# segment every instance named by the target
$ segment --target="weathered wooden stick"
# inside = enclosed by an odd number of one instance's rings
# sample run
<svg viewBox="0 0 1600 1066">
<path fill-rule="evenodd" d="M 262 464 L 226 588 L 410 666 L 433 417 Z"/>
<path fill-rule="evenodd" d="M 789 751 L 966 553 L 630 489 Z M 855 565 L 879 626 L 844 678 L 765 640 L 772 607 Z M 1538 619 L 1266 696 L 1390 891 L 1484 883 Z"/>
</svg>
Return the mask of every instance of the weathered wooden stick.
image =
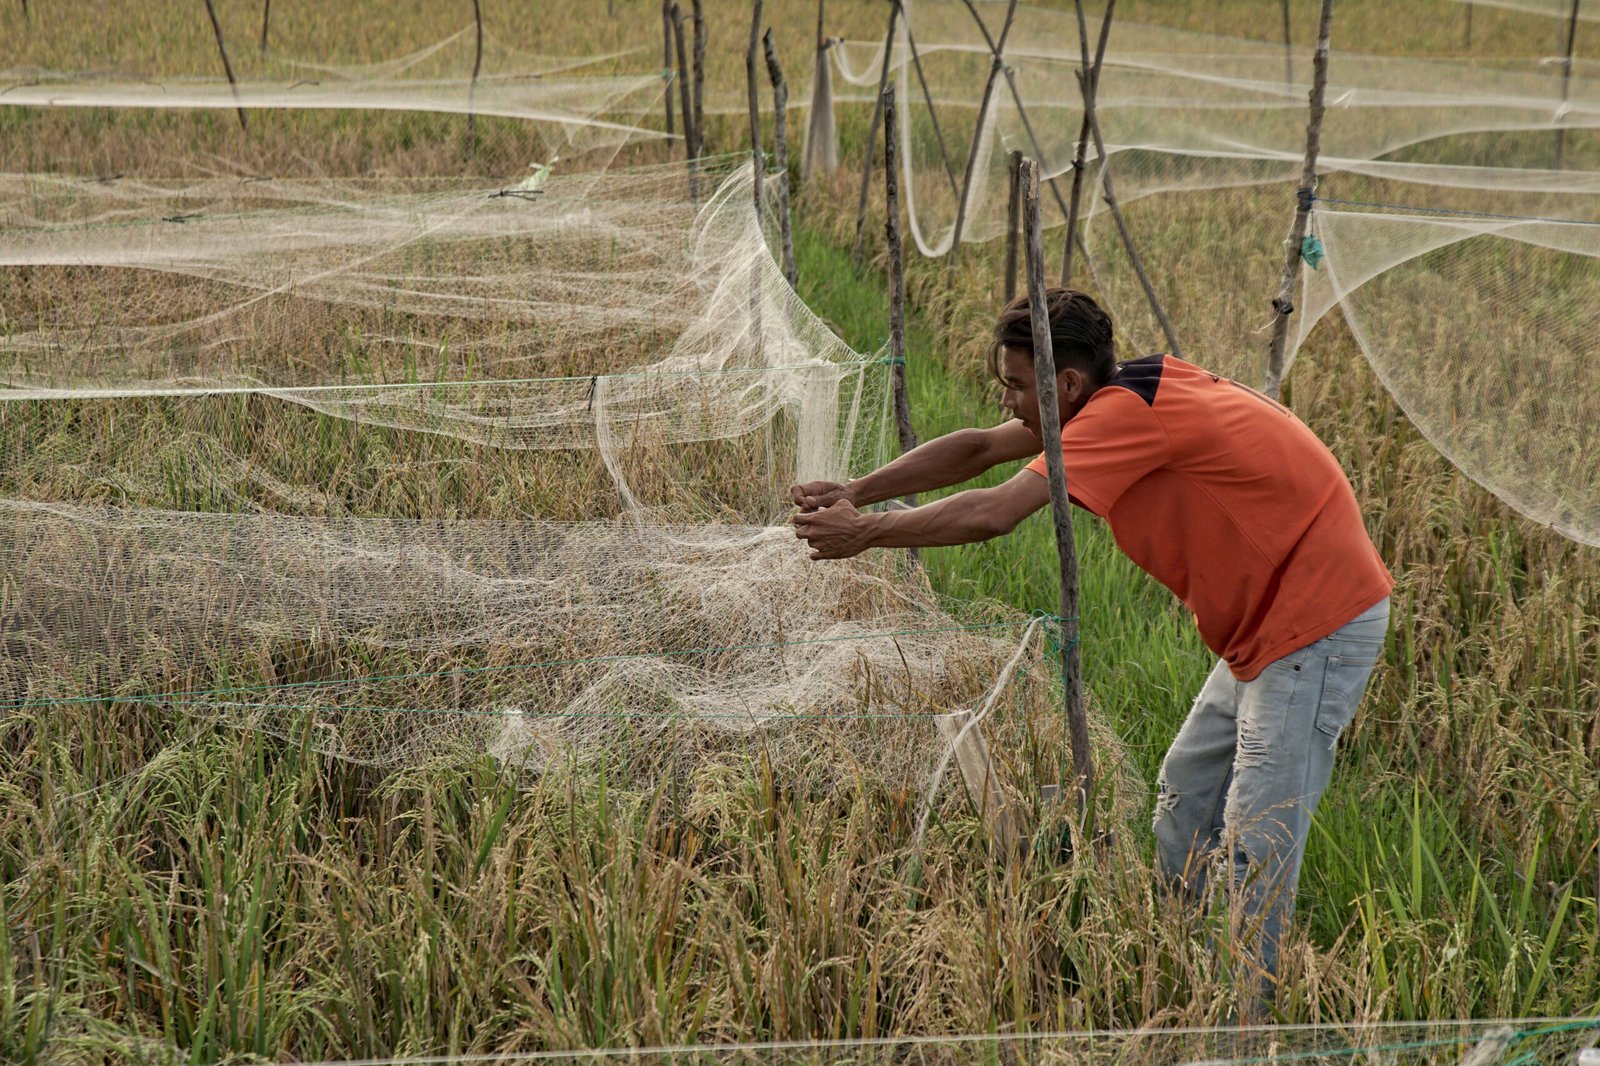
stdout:
<svg viewBox="0 0 1600 1066">
<path fill-rule="evenodd" d="M 262 21 L 259 45 L 259 49 L 263 54 L 268 50 L 269 42 L 269 27 L 271 0 L 264 0 Z"/>
<path fill-rule="evenodd" d="M 1562 111 L 1560 117 L 1561 127 L 1557 132 L 1555 159 L 1555 169 L 1564 169 L 1566 129 L 1566 109 L 1570 94 L 1570 83 L 1574 56 L 1575 36 L 1579 14 L 1579 0 L 1571 0 L 1563 70 L 1562 91 Z"/>
<path fill-rule="evenodd" d="M 1166 337 L 1170 354 L 1182 359 L 1182 352 L 1174 329 L 1157 295 L 1140 258 L 1115 195 L 1110 163 L 1099 124 L 1094 92 L 1085 69 L 1079 69 L 1078 78 L 1084 97 L 1084 104 L 1100 165 L 1100 180 L 1105 201 L 1119 232 L 1122 242 L 1151 307 Z M 1109 0 L 1104 17 L 1108 22 L 1112 17 L 1116 0 Z M 1080 46 L 1083 50 L 1083 66 L 1087 68 L 1086 41 L 1080 40 Z M 1074 0 L 1080 13 L 1082 9 L 1082 0 Z"/>
<path fill-rule="evenodd" d="M 475 55 L 469 90 L 468 119 L 468 139 L 472 150 L 476 151 L 474 100 L 477 81 L 481 71 L 483 47 L 483 29 L 480 0 L 473 0 L 473 10 L 476 33 Z"/>
<path fill-rule="evenodd" d="M 763 37 L 765 59 L 774 94 L 775 167 L 779 178 L 778 199 L 784 275 L 793 289 L 797 284 L 797 271 L 794 256 L 792 229 L 790 180 L 786 130 L 787 88 L 777 56 L 770 28 Z"/>
<path fill-rule="evenodd" d="M 1007 239 L 1004 298 L 1007 305 L 1015 298 L 1017 290 L 1019 258 L 1018 250 L 1022 190 L 1021 185 L 1021 164 L 1023 157 L 1020 150 L 1013 150 L 1009 155 L 1008 163 L 1009 185 Z"/>
<path fill-rule="evenodd" d="M 1465 18 L 1464 47 L 1470 49 L 1472 42 L 1473 3 L 1465 3 Z"/>
<path fill-rule="evenodd" d="M 895 102 L 894 87 L 888 84 L 883 91 L 887 220 L 886 225 L 890 291 L 890 355 L 896 423 L 902 455 L 918 446 L 919 440 L 911 421 L 906 375 L 906 350 L 904 336 L 904 307 L 905 295 L 903 253 L 899 225 L 899 204 Z M 916 505 L 916 495 L 909 495 L 904 499 L 911 507 Z"/>
<path fill-rule="evenodd" d="M 1087 148 L 1091 135 L 1088 108 L 1084 109 L 1072 166 L 1074 170 L 1067 221 L 1068 236 L 1064 242 L 1061 281 L 1062 285 L 1070 285 L 1072 276 L 1072 251 L 1075 244 L 1084 252 L 1086 266 L 1092 271 L 1092 262 L 1078 230 Z M 1102 19 L 1092 67 L 1085 72 L 1087 93 L 1092 97 L 1097 98 L 1099 76 L 1108 42 L 1111 23 L 1111 6 Z M 1081 60 L 1087 63 L 1087 28 L 1081 7 L 1077 10 Z"/>
<path fill-rule="evenodd" d="M 853 261 L 858 267 L 861 263 L 863 246 L 863 235 L 877 135 L 882 119 L 883 91 L 887 84 L 900 8 L 899 4 L 891 4 L 889 22 L 884 44 L 884 52 L 874 109 L 866 142 L 858 202 L 853 253 Z"/>
<path fill-rule="evenodd" d="M 996 82 L 1004 67 L 1004 48 L 1015 17 L 1017 0 L 1010 0 L 998 42 L 989 37 L 987 29 L 983 28 L 984 36 L 988 39 L 992 57 L 991 69 L 980 102 L 977 120 L 969 147 L 957 209 L 950 254 L 955 258 L 959 253 L 980 145 Z M 968 10 L 977 18 L 976 11 L 968 0 Z M 978 18 L 979 26 L 983 27 L 982 20 Z"/>
<path fill-rule="evenodd" d="M 751 25 L 746 57 L 748 102 L 752 163 L 754 170 L 753 196 L 756 209 L 759 213 L 765 176 L 760 118 L 759 86 L 757 72 L 757 50 L 759 45 L 763 0 L 753 0 Z"/>
<path fill-rule="evenodd" d="M 927 83 L 909 18 L 903 14 L 902 0 L 894 0 L 895 6 L 901 9 L 901 16 L 905 18 L 909 53 L 929 115 L 931 127 L 939 147 L 940 155 L 953 195 L 959 197 L 960 193 L 959 183 L 954 171 L 954 166 L 950 158 L 931 92 Z"/>
<path fill-rule="evenodd" d="M 675 129 L 672 79 L 674 66 L 673 53 L 673 36 L 670 11 L 672 0 L 662 0 L 663 50 L 662 76 L 665 85 L 664 98 L 665 120 L 665 131 L 669 138 L 674 135 Z"/>
<path fill-rule="evenodd" d="M 831 173 L 837 169 L 837 134 L 833 109 L 832 78 L 831 64 L 827 52 L 832 44 L 825 35 L 825 0 L 817 0 L 817 38 L 808 129 L 802 152 L 801 173 L 803 179 L 809 181 L 812 175 L 819 171 Z"/>
<path fill-rule="evenodd" d="M 1287 86 L 1293 87 L 1293 59 L 1289 0 L 1281 0 L 1281 8 L 1285 57 L 1285 78 Z"/>
<path fill-rule="evenodd" d="M 1316 166 L 1320 148 L 1320 134 L 1324 111 L 1324 98 L 1328 66 L 1333 0 L 1322 0 L 1317 46 L 1315 51 L 1306 148 L 1295 214 L 1286 244 L 1284 264 L 1276 296 L 1272 302 L 1274 311 L 1273 332 L 1269 347 L 1263 392 L 1274 400 L 1279 397 L 1282 383 L 1289 319 L 1294 310 L 1293 299 L 1302 261 L 1301 250 L 1312 208 L 1317 178 Z"/>
<path fill-rule="evenodd" d="M 1064 696 L 1080 821 L 1086 837 L 1093 835 L 1093 811 L 1090 799 L 1096 786 L 1093 759 L 1083 699 L 1079 648 L 1078 597 L 1078 572 L 1061 432 L 1062 423 L 1056 389 L 1057 379 L 1045 282 L 1039 194 L 1039 166 L 1035 160 L 1021 162 L 1023 213 L 1035 377 L 1039 399 L 1039 421 L 1044 430 L 1044 447 L 1060 573 L 1059 622 L 1062 666 L 1065 686 Z"/>
<path fill-rule="evenodd" d="M 238 102 L 238 85 L 226 49 L 222 30 L 214 6 L 213 0 L 205 0 L 206 8 L 213 28 L 216 41 L 227 78 L 236 101 L 236 110 L 242 131 L 248 133 L 245 110 Z"/>
<path fill-rule="evenodd" d="M 693 78 L 692 95 L 697 158 L 704 156 L 704 123 L 703 90 L 707 34 L 702 0 L 692 0 L 693 43 Z"/>
<path fill-rule="evenodd" d="M 680 5 L 673 1 L 670 13 L 677 64 L 676 79 L 679 87 L 680 105 L 684 135 L 690 199 L 698 204 L 697 161 L 699 157 L 699 133 L 694 124 L 683 17 Z"/>
</svg>

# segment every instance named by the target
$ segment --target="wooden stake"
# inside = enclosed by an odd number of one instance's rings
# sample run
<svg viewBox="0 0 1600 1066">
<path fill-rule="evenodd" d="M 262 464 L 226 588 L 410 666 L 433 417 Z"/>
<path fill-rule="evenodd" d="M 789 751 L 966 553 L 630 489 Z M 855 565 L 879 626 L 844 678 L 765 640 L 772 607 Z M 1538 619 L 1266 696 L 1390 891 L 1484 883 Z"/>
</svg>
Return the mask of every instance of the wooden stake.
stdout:
<svg viewBox="0 0 1600 1066">
<path fill-rule="evenodd" d="M 1060 571 L 1060 594 L 1059 601 L 1061 658 L 1065 684 L 1064 696 L 1079 817 L 1086 838 L 1093 835 L 1093 810 L 1089 800 L 1095 789 L 1095 774 L 1083 698 L 1079 652 L 1078 595 L 1078 571 L 1060 429 L 1047 433 L 1044 449 Z M 1020 165 L 1029 301 L 1041 427 L 1062 427 L 1056 389 L 1057 381 L 1045 280 L 1039 197 L 1039 167 L 1036 160 L 1023 160 Z"/>
<path fill-rule="evenodd" d="M 1084 172 L 1086 168 L 1086 153 L 1091 134 L 1089 112 L 1086 106 L 1082 117 L 1073 164 L 1073 177 L 1067 221 L 1068 234 L 1063 246 L 1062 285 L 1070 285 L 1072 276 L 1072 252 L 1074 244 L 1083 249 L 1086 264 L 1092 272 L 1092 263 L 1078 233 Z M 1099 75 L 1108 43 L 1111 21 L 1109 8 L 1106 16 L 1102 20 L 1092 67 L 1085 71 L 1087 91 L 1091 97 L 1097 99 Z M 1086 35 L 1087 27 L 1080 8 L 1078 22 L 1081 55 L 1087 57 Z"/>
<path fill-rule="evenodd" d="M 837 133 L 834 119 L 830 61 L 827 54 L 830 44 L 825 34 L 825 0 L 817 0 L 817 39 L 808 130 L 803 149 L 801 171 L 803 179 L 809 181 L 812 175 L 819 171 L 831 173 L 837 169 Z"/>
<path fill-rule="evenodd" d="M 927 83 L 912 29 L 909 17 L 905 17 L 902 6 L 902 0 L 894 0 L 895 7 L 901 10 L 901 16 L 905 19 L 909 53 L 929 115 L 930 124 L 939 147 L 940 155 L 953 195 L 959 198 L 960 189 L 948 151 L 931 92 Z"/>
<path fill-rule="evenodd" d="M 877 135 L 882 120 L 883 92 L 887 84 L 900 8 L 899 4 L 891 4 L 889 22 L 884 44 L 884 52 L 877 95 L 866 144 L 858 202 L 853 253 L 853 263 L 859 267 L 862 258 L 864 225 L 867 207 L 873 160 L 875 156 Z"/>
<path fill-rule="evenodd" d="M 707 36 L 702 0 L 692 0 L 693 19 L 693 84 L 692 88 L 693 120 L 696 137 L 696 157 L 704 156 L 704 124 L 703 91 L 705 59 Z"/>
<path fill-rule="evenodd" d="M 269 27 L 271 0 L 264 0 L 262 21 L 259 45 L 260 53 L 266 54 L 269 44 Z"/>
<path fill-rule="evenodd" d="M 1571 76 L 1574 56 L 1575 36 L 1579 14 L 1579 0 L 1571 0 L 1563 70 L 1562 93 L 1562 111 L 1560 119 L 1563 125 L 1557 132 L 1555 163 L 1555 169 L 1564 169 L 1566 106 L 1569 100 Z"/>
<path fill-rule="evenodd" d="M 903 253 L 900 234 L 895 99 L 893 85 L 886 85 L 882 97 L 885 139 L 885 166 L 887 217 L 886 223 L 890 292 L 890 354 L 896 424 L 902 455 L 917 447 L 920 441 L 911 423 L 906 376 L 906 350 L 904 336 L 904 303 L 905 299 Z M 916 495 L 908 495 L 904 501 L 911 506 L 916 506 Z"/>
<path fill-rule="evenodd" d="M 215 10 L 213 0 L 205 0 L 206 7 L 214 32 L 215 37 L 226 75 L 236 101 L 236 109 L 242 132 L 248 133 L 245 110 L 238 102 L 238 86 L 226 49 L 223 34 Z"/>
<path fill-rule="evenodd" d="M 797 287 L 797 273 L 793 247 L 789 169 L 786 129 L 787 89 L 769 28 L 763 38 L 766 63 L 774 95 L 775 166 L 779 179 L 779 214 L 784 274 L 791 288 Z"/>
<path fill-rule="evenodd" d="M 1170 354 L 1182 359 L 1182 352 L 1172 325 L 1156 294 L 1139 256 L 1115 195 L 1110 163 L 1103 140 L 1095 104 L 1096 88 L 1089 80 L 1087 46 L 1082 10 L 1082 0 L 1075 0 L 1080 26 L 1080 46 L 1082 53 L 1082 69 L 1077 73 L 1084 104 L 1100 165 L 1100 180 L 1105 201 L 1119 232 L 1122 242 L 1151 307 L 1166 337 Z M 1113 16 L 1116 0 L 1108 0 L 1104 18 L 1108 24 Z"/>
<path fill-rule="evenodd" d="M 663 52 L 662 76 L 665 85 L 664 98 L 665 122 L 665 131 L 669 138 L 674 135 L 675 130 L 672 80 L 674 67 L 673 52 L 673 37 L 670 12 L 671 0 L 662 0 Z"/>
<path fill-rule="evenodd" d="M 1009 183 L 1007 239 L 1004 298 L 1007 305 L 1016 297 L 1017 288 L 1019 257 L 1018 253 L 1020 213 L 1022 193 L 1021 165 L 1023 157 L 1020 150 L 1013 150 L 1009 155 L 1008 163 Z"/>
<path fill-rule="evenodd" d="M 1315 53 L 1306 149 L 1295 213 L 1285 250 L 1285 258 L 1277 293 L 1272 303 L 1275 314 L 1263 388 L 1264 393 L 1274 399 L 1279 398 L 1282 383 L 1289 317 L 1294 311 L 1293 298 L 1301 264 L 1301 248 L 1307 228 L 1317 179 L 1316 166 L 1320 148 L 1320 134 L 1324 111 L 1324 98 L 1327 76 L 1333 0 L 1322 0 L 1317 48 Z"/>
<path fill-rule="evenodd" d="M 468 137 L 471 148 L 475 153 L 476 147 L 474 103 L 476 84 L 481 71 L 483 47 L 483 29 L 480 0 L 473 0 L 473 10 L 476 34 L 475 41 L 475 54 L 473 68 L 469 85 L 468 130 Z"/>
<path fill-rule="evenodd" d="M 677 65 L 676 79 L 679 87 L 680 107 L 683 123 L 690 200 L 698 204 L 697 161 L 700 153 L 699 130 L 694 126 L 691 93 L 691 79 L 689 75 L 683 17 L 680 5 L 673 1 L 670 11 Z"/>
<path fill-rule="evenodd" d="M 751 25 L 746 60 L 751 152 L 755 178 L 753 185 L 753 193 L 755 206 L 759 214 L 765 176 L 760 119 L 760 107 L 756 57 L 760 36 L 763 0 L 753 0 Z"/>
<path fill-rule="evenodd" d="M 950 253 L 953 259 L 959 252 L 979 149 L 997 79 L 1004 67 L 1003 57 L 1005 45 L 1015 17 L 1017 0 L 1010 0 L 998 42 L 988 36 L 987 28 L 982 29 L 989 42 L 992 56 L 991 69 L 981 99 L 976 123 L 969 148 L 957 210 Z M 976 17 L 976 11 L 967 0 L 968 10 Z"/>
<path fill-rule="evenodd" d="M 1293 59 L 1289 0 L 1281 0 L 1281 8 L 1286 71 L 1286 85 L 1292 87 L 1294 82 L 1293 73 Z"/>
</svg>

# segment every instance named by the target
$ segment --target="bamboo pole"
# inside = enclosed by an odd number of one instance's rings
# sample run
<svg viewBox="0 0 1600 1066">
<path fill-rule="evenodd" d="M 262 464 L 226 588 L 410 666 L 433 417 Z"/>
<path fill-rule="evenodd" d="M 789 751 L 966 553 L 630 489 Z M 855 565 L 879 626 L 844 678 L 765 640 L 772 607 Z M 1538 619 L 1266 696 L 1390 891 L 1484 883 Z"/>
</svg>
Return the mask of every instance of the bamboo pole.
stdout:
<svg viewBox="0 0 1600 1066">
<path fill-rule="evenodd" d="M 1004 299 L 1008 306 L 1017 294 L 1019 226 L 1022 193 L 1021 182 L 1021 164 L 1023 157 L 1020 149 L 1009 152 L 1008 165 L 1009 187 Z"/>
<path fill-rule="evenodd" d="M 763 37 L 765 59 L 774 95 L 775 168 L 779 177 L 778 202 L 784 274 L 791 288 L 797 287 L 797 271 L 795 262 L 792 229 L 790 180 L 786 130 L 787 88 L 777 56 L 770 28 Z"/>
<path fill-rule="evenodd" d="M 1570 83 L 1574 58 L 1575 38 L 1579 15 L 1579 0 L 1571 0 L 1564 59 L 1562 86 L 1562 108 L 1560 118 L 1562 126 L 1557 132 L 1555 163 L 1555 169 L 1564 169 L 1566 131 L 1565 127 L 1567 106 L 1570 94 Z"/>
<path fill-rule="evenodd" d="M 1096 105 L 1097 87 L 1091 84 L 1089 75 L 1086 33 L 1081 0 L 1075 0 L 1080 29 L 1080 47 L 1082 55 L 1082 69 L 1077 73 L 1085 109 L 1100 165 L 1100 181 L 1104 198 L 1141 286 L 1166 338 L 1170 354 L 1182 359 L 1182 352 L 1174 329 L 1157 295 L 1139 256 L 1115 195 L 1111 167 L 1100 128 Z M 1109 0 L 1103 17 L 1108 25 L 1113 16 L 1116 0 Z"/>
<path fill-rule="evenodd" d="M 226 49 L 222 30 L 215 9 L 213 0 L 205 0 L 206 9 L 211 22 L 224 69 L 236 102 L 236 109 L 242 132 L 248 133 L 245 110 L 238 100 L 238 85 Z"/>
<path fill-rule="evenodd" d="M 979 18 L 978 22 L 989 44 L 992 56 L 991 69 L 982 95 L 974 132 L 969 147 L 957 209 L 950 254 L 955 258 L 959 253 L 983 129 L 986 123 L 996 81 L 1004 66 L 1003 60 L 1004 48 L 1015 17 L 1017 0 L 1010 0 L 998 42 L 991 38 Z M 976 11 L 967 0 L 968 10 L 976 17 Z"/>
<path fill-rule="evenodd" d="M 895 99 L 893 85 L 886 85 L 882 97 L 885 139 L 885 174 L 887 214 L 886 227 L 890 291 L 890 356 L 896 424 L 902 455 L 917 447 L 919 440 L 911 421 L 906 376 L 906 350 L 904 336 L 904 306 L 905 298 L 903 252 L 900 234 Z M 915 494 L 904 497 L 907 505 L 916 506 Z"/>
<path fill-rule="evenodd" d="M 1087 165 L 1086 154 L 1091 135 L 1088 107 L 1083 112 L 1072 166 L 1074 171 L 1067 217 L 1067 236 L 1063 244 L 1062 285 L 1070 285 L 1072 274 L 1072 249 L 1076 243 L 1084 252 L 1086 265 L 1093 271 L 1087 249 L 1078 234 L 1084 173 Z M 1098 80 L 1108 43 L 1111 24 L 1110 6 L 1102 19 L 1092 67 L 1082 73 L 1086 79 L 1083 85 L 1090 98 L 1097 99 Z M 1086 39 L 1087 27 L 1080 8 L 1078 12 L 1078 25 L 1081 55 L 1087 57 Z"/>
<path fill-rule="evenodd" d="M 883 92 L 887 85 L 900 6 L 892 3 L 890 7 L 890 17 L 884 44 L 884 52 L 873 115 L 871 120 L 865 149 L 858 201 L 853 252 L 853 262 L 859 267 L 862 257 L 864 227 L 877 134 L 882 120 Z"/>
<path fill-rule="evenodd" d="M 704 127 L 703 88 L 707 34 L 702 0 L 692 0 L 693 41 L 693 79 L 692 96 L 697 158 L 704 156 Z"/>
<path fill-rule="evenodd" d="M 1059 610 L 1061 657 L 1064 680 L 1064 696 L 1079 817 L 1085 837 L 1093 837 L 1093 810 L 1089 800 L 1095 789 L 1095 774 L 1083 698 L 1079 650 L 1078 597 L 1078 571 L 1063 451 L 1050 318 L 1045 285 L 1039 194 L 1039 166 L 1036 160 L 1024 160 L 1020 163 L 1029 301 L 1033 339 L 1033 355 L 1041 427 L 1046 427 L 1044 447 L 1060 573 Z"/>
<path fill-rule="evenodd" d="M 747 85 L 752 162 L 754 173 L 753 193 L 755 206 L 759 214 L 765 175 L 760 118 L 759 86 L 757 74 L 757 50 L 759 45 L 763 0 L 753 0 L 751 25 L 746 57 Z"/>
<path fill-rule="evenodd" d="M 1284 371 L 1284 360 L 1290 314 L 1294 312 L 1293 297 L 1301 266 L 1301 249 L 1311 212 L 1317 177 L 1316 166 L 1320 148 L 1320 135 L 1324 112 L 1324 98 L 1328 66 L 1333 0 L 1322 0 L 1318 36 L 1313 69 L 1313 85 L 1310 93 L 1306 148 L 1295 214 L 1286 244 L 1284 264 L 1276 296 L 1272 302 L 1274 311 L 1273 332 L 1269 348 L 1263 392 L 1273 399 L 1279 398 Z"/>
<path fill-rule="evenodd" d="M 665 87 L 664 94 L 665 131 L 669 138 L 673 136 L 675 131 L 672 78 L 674 66 L 673 53 L 673 37 L 670 12 L 671 0 L 662 0 L 663 52 L 662 75 Z"/>
</svg>

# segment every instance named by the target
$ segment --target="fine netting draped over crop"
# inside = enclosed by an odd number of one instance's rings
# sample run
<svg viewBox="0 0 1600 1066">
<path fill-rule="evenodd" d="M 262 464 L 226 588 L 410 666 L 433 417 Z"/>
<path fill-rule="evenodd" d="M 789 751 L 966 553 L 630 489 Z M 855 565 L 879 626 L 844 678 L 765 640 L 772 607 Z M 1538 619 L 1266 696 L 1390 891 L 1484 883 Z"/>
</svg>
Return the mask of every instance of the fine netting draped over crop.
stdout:
<svg viewBox="0 0 1600 1066">
<path fill-rule="evenodd" d="M 551 178 L 538 188 L 380 182 L 92 182 L 31 176 L 6 186 L 8 330 L 0 414 L 1 703 L 14 710 L 165 708 L 277 733 L 345 759 L 390 766 L 447 752 L 486 751 L 524 767 L 621 751 L 649 770 L 690 752 L 754 743 L 794 767 L 821 742 L 868 752 L 880 772 L 923 775 L 939 742 L 933 717 L 992 703 L 991 721 L 1014 737 L 1060 738 L 1043 632 L 1023 618 L 951 617 L 897 554 L 816 565 L 788 525 L 787 485 L 869 469 L 885 457 L 888 365 L 843 345 L 793 294 L 772 257 L 752 199 L 752 170 L 711 163 Z M 996 684 L 1021 646 L 1024 669 Z"/>
</svg>

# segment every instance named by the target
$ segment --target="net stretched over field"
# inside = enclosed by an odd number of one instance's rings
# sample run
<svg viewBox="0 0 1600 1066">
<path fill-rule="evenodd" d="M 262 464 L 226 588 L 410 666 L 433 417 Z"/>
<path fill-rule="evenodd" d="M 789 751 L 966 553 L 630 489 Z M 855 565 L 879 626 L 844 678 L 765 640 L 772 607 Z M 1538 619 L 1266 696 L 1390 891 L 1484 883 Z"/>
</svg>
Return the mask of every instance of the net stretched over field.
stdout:
<svg viewBox="0 0 1600 1066">
<path fill-rule="evenodd" d="M 939 743 L 933 717 L 985 704 L 1015 734 L 1059 739 L 1042 627 L 1014 617 L 953 618 L 937 605 L 920 573 L 886 552 L 848 563 L 813 564 L 786 524 L 788 484 L 855 473 L 884 457 L 889 366 L 842 343 L 793 295 L 772 258 L 752 202 L 751 169 L 708 164 L 553 178 L 539 189 L 400 188 L 391 183 L 102 183 L 41 179 L 13 182 L 4 195 L 12 323 L 0 409 L 1 709 L 42 715 L 171 709 L 281 734 L 345 759 L 387 766 L 456 751 L 488 751 L 517 766 L 622 752 L 649 771 L 696 752 L 752 743 L 813 779 L 851 772 L 848 763 L 807 764 L 822 743 L 866 753 L 881 773 L 925 774 Z M 993 691 L 1020 644 L 1025 668 Z"/>
</svg>

